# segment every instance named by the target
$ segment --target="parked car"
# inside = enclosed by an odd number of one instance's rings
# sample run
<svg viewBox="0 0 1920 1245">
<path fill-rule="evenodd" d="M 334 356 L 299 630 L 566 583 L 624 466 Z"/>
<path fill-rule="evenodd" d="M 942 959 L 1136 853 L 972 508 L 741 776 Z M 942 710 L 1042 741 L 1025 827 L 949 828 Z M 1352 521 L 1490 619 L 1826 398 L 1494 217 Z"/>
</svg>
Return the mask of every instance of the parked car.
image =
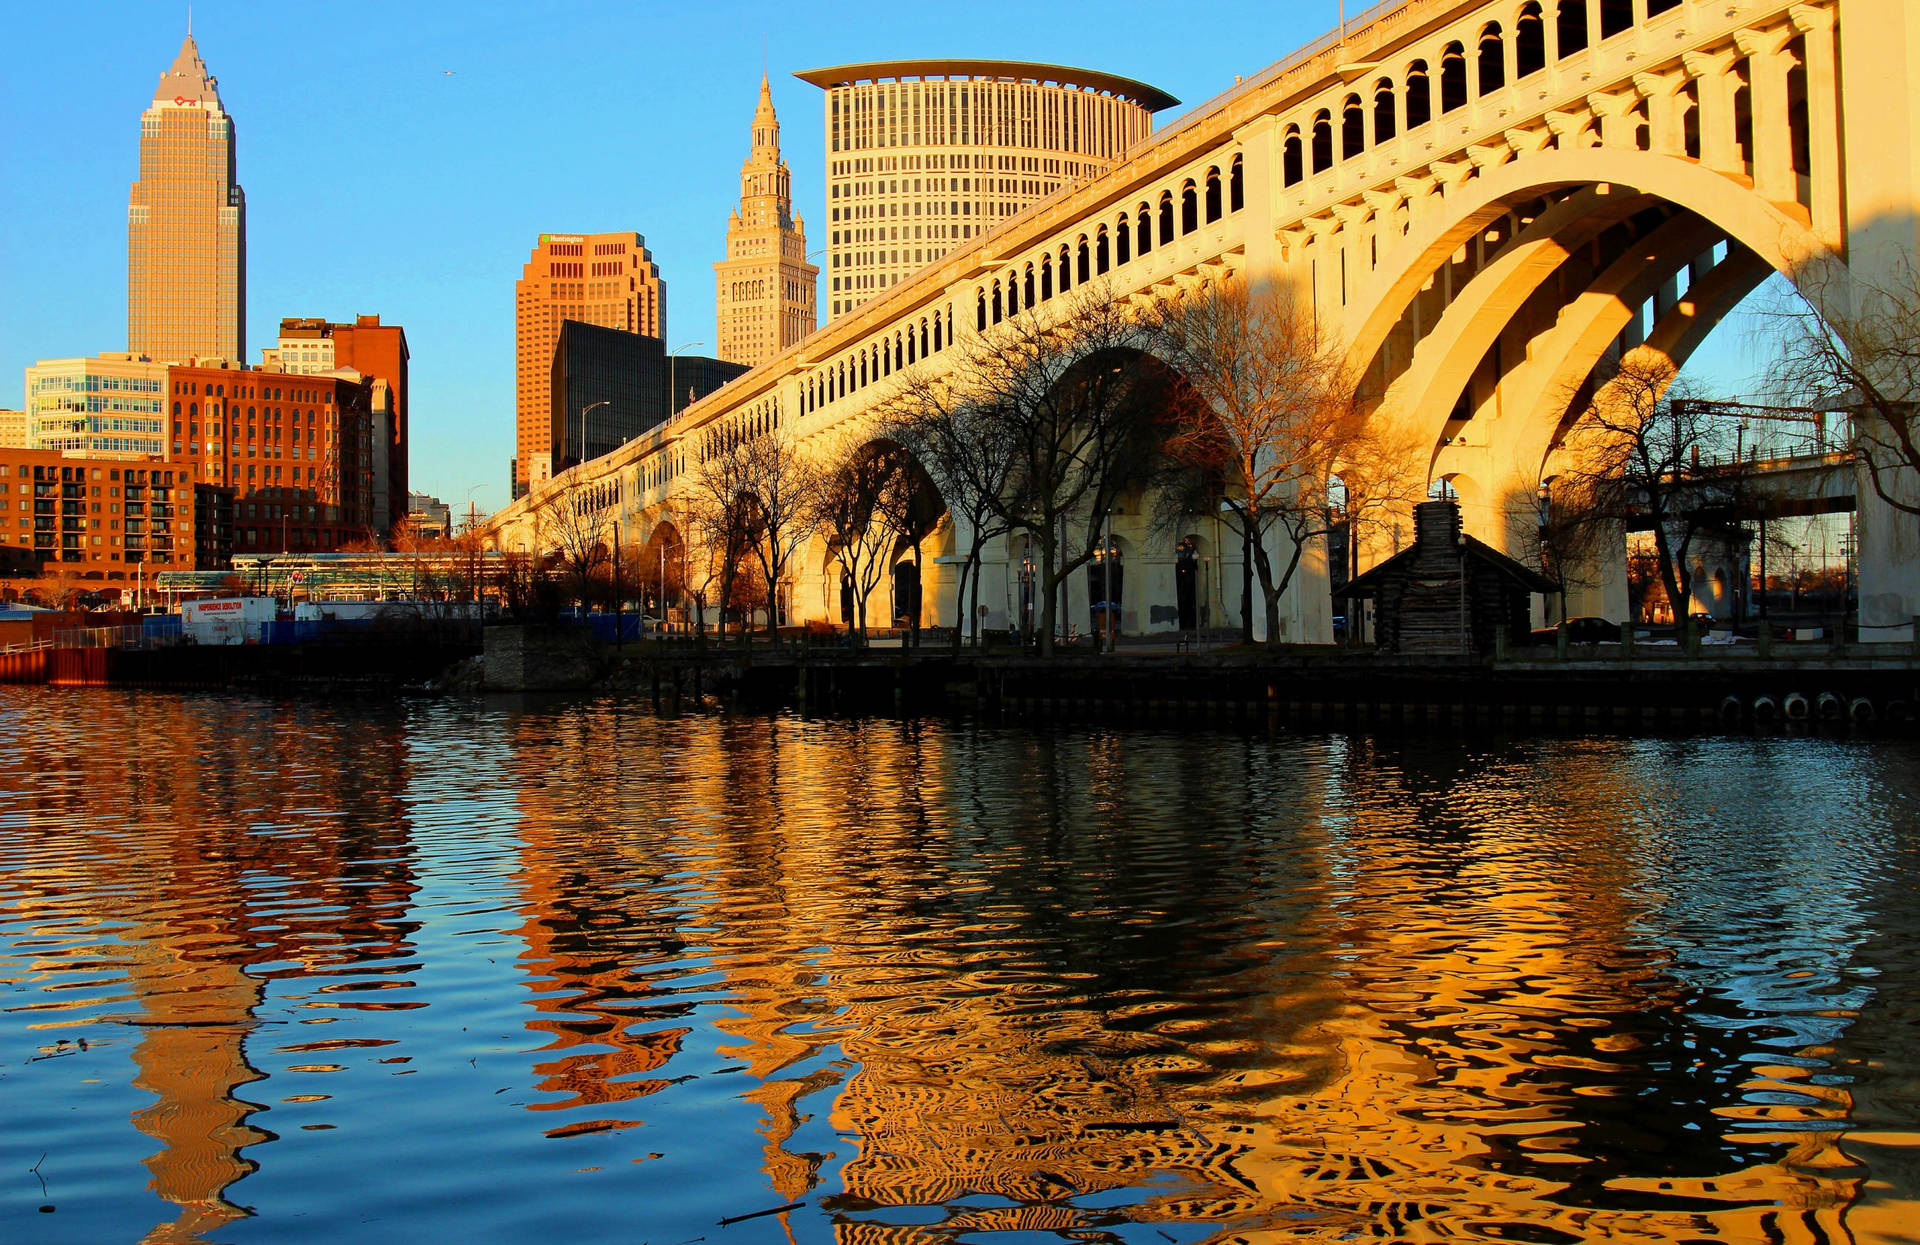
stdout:
<svg viewBox="0 0 1920 1245">
<path fill-rule="evenodd" d="M 1569 644 L 1600 643 L 1619 643 L 1622 637 L 1621 626 L 1604 618 L 1595 616 L 1581 616 L 1565 620 L 1563 624 Z M 1547 627 L 1534 630 L 1531 634 L 1535 643 L 1555 643 L 1560 627 Z"/>
</svg>

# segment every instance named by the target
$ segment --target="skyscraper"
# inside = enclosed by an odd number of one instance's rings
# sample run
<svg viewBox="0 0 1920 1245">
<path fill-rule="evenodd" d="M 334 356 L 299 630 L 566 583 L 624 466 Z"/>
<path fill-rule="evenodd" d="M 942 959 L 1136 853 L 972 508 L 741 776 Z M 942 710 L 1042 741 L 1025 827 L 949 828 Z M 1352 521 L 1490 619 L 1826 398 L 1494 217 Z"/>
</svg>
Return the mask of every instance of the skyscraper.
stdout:
<svg viewBox="0 0 1920 1245">
<path fill-rule="evenodd" d="M 764 74 L 752 127 L 752 148 L 741 172 L 741 201 L 728 220 L 726 259 L 716 264 L 717 353 L 721 359 L 753 366 L 770 359 L 817 328 L 816 288 L 819 268 L 808 264 L 804 222 L 792 214 L 791 175 L 780 154 L 778 121 Z"/>
<path fill-rule="evenodd" d="M 562 322 L 570 320 L 657 337 L 665 336 L 665 285 L 640 233 L 541 234 L 516 286 L 516 386 L 517 434 L 511 493 L 517 498 L 561 469 L 555 462 L 565 458 L 565 429 L 554 425 L 551 385 L 552 370 Z"/>
<path fill-rule="evenodd" d="M 1114 75 L 1060 66 L 1006 61 L 931 59 L 867 63 L 809 71 L 795 76 L 826 91 L 829 312 L 834 317 L 854 309 L 931 262 L 1062 189 L 1107 172 L 1152 131 L 1152 114 L 1179 102 L 1153 86 Z"/>
<path fill-rule="evenodd" d="M 244 194 L 235 179 L 235 139 L 232 118 L 224 111 L 216 86 L 189 32 L 172 66 L 162 75 L 149 108 L 142 114 L 138 180 L 131 187 L 128 221 L 128 351 L 163 363 L 211 356 L 244 363 L 245 271 Z"/>
</svg>

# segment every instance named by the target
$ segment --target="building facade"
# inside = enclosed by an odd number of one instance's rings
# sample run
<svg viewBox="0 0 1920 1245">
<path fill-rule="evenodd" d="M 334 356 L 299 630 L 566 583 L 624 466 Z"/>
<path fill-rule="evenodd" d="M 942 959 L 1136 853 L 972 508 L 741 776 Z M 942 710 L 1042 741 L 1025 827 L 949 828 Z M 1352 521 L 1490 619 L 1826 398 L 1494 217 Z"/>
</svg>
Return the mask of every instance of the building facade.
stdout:
<svg viewBox="0 0 1920 1245">
<path fill-rule="evenodd" d="M 352 322 L 329 322 L 322 318 L 282 318 L 277 346 L 263 349 L 263 366 L 297 374 L 324 374 L 347 368 L 385 383 L 389 409 L 384 420 L 391 433 L 386 449 L 386 527 L 390 529 L 405 516 L 408 493 L 409 431 L 408 396 L 410 354 L 403 326 L 382 324 L 378 315 L 361 314 Z"/>
<path fill-rule="evenodd" d="M 669 415 L 750 370 L 746 365 L 703 356 L 668 356 L 663 339 L 569 320 L 564 322 L 554 353 L 550 385 L 553 425 L 562 434 L 553 453 L 556 472 L 602 456 L 664 423 Z"/>
<path fill-rule="evenodd" d="M 245 309 L 245 198 L 236 178 L 234 126 L 190 34 L 170 68 L 162 74 L 149 108 L 142 114 L 138 179 L 131 187 L 128 217 L 128 351 L 167 363 L 208 357 L 243 362 Z"/>
<path fill-rule="evenodd" d="M 0 409 L 0 448 L 24 449 L 29 447 L 27 416 L 25 410 Z"/>
<path fill-rule="evenodd" d="M 119 352 L 87 357 L 38 361 L 25 369 L 25 447 L 101 457 L 165 456 L 167 447 L 165 416 L 166 365 L 142 356 Z"/>
<path fill-rule="evenodd" d="M 655 337 L 665 337 L 665 285 L 640 233 L 541 234 L 516 286 L 516 454 L 512 467 L 512 496 L 523 496 L 530 485 L 552 477 L 565 450 L 564 426 L 555 426 L 551 385 L 554 355 L 563 322 L 569 320 Z"/>
<path fill-rule="evenodd" d="M 713 357 L 682 355 L 668 358 L 665 375 L 671 412 L 675 414 L 719 389 L 752 369 L 744 365 Z"/>
<path fill-rule="evenodd" d="M 0 449 L 0 572 L 13 590 L 31 586 L 37 578 L 50 590 L 128 582 L 159 571 L 203 569 L 196 556 L 196 528 L 200 506 L 214 507 L 211 493 L 197 488 L 184 465 L 153 459 L 100 458 L 45 450 Z"/>
<path fill-rule="evenodd" d="M 1151 134 L 1153 114 L 1179 101 L 1146 84 L 1108 74 L 1051 65 L 984 60 L 913 60 L 842 66 L 795 75 L 826 91 L 828 278 L 826 295 L 830 315 L 844 314 L 962 244 L 1050 195 L 1116 167 L 1127 150 Z"/>
<path fill-rule="evenodd" d="M 454 531 L 451 507 L 434 496 L 412 492 L 407 499 L 407 515 L 414 534 L 424 539 L 446 539 L 452 536 Z"/>
<path fill-rule="evenodd" d="M 390 406 L 386 383 L 346 368 L 320 376 L 211 365 L 185 365 L 168 368 L 172 460 L 183 465 L 190 479 L 230 490 L 233 496 L 232 545 L 234 553 L 331 550 L 382 536 L 388 531 L 384 449 L 391 435 L 381 416 Z"/>
<path fill-rule="evenodd" d="M 818 324 L 816 297 L 819 269 L 808 263 L 804 221 L 792 213 L 791 174 L 779 151 L 779 125 L 771 98 L 769 81 L 763 76 L 752 128 L 752 149 L 741 171 L 741 200 L 728 221 L 725 260 L 716 263 L 716 350 L 719 358 L 751 367 L 773 357 L 814 331 Z"/>
<path fill-rule="evenodd" d="M 666 420 L 665 348 L 661 338 L 570 320 L 564 321 L 552 358 L 550 384 L 552 424 L 561 436 L 553 454 L 556 471 L 605 454 Z"/>
</svg>

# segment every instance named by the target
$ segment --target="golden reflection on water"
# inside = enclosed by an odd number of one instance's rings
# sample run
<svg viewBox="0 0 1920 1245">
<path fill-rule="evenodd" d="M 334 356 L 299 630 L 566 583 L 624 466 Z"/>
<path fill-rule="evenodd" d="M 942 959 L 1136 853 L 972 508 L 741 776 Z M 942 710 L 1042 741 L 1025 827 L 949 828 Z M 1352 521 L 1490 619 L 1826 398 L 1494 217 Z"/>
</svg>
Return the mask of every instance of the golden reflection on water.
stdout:
<svg viewBox="0 0 1920 1245">
<path fill-rule="evenodd" d="M 756 1109 L 755 1173 L 732 1173 L 732 1207 L 809 1201 L 778 1219 L 789 1237 L 875 1245 L 1017 1230 L 1118 1242 L 1134 1224 L 1180 1241 L 1523 1240 L 1899 1241 L 1920 1218 L 1909 1159 L 1914 1050 L 1887 1046 L 1916 1017 L 1911 996 L 1851 992 L 1846 970 L 1896 964 L 1913 919 L 1888 931 L 1887 908 L 1915 879 L 1880 867 L 1834 877 L 1836 853 L 1913 851 L 1889 839 L 1913 793 L 1861 798 L 1844 832 L 1741 827 L 1713 801 L 1760 798 L 1793 767 L 1698 747 L 1592 741 L 1468 752 L 1349 739 L 982 730 L 939 723 L 654 718 L 601 703 L 508 711 L 325 711 L 245 702 L 98 696 L 92 731 L 138 730 L 156 746 L 93 753 L 62 771 L 60 726 L 1 772 L 21 842 L 0 915 L 48 936 L 20 981 L 115 969 L 112 1025 L 75 1019 L 53 993 L 34 998 L 36 1032 L 93 1029 L 129 1040 L 151 1191 L 178 1209 L 147 1240 L 201 1240 L 248 1215 L 246 1176 L 301 1142 L 259 1127 L 260 1104 L 324 1101 L 313 1082 L 354 1077 L 349 1055 L 405 1042 L 406 1011 L 463 1005 L 419 990 L 423 926 L 500 941 L 523 1009 L 525 1084 L 414 1127 L 513 1129 L 522 1117 L 553 1145 L 598 1135 L 637 1168 L 703 1142 L 701 1091 Z M 507 911 L 442 913 L 419 900 L 438 864 L 415 843 L 418 791 L 506 791 L 511 835 L 476 831 L 471 850 L 508 879 Z M 1907 753 L 1840 757 L 1839 790 L 1906 771 Z M 1854 1072 L 1898 1061 L 1895 1089 L 1857 1101 Z M 269 1078 L 258 1055 L 300 1059 Z"/>
</svg>

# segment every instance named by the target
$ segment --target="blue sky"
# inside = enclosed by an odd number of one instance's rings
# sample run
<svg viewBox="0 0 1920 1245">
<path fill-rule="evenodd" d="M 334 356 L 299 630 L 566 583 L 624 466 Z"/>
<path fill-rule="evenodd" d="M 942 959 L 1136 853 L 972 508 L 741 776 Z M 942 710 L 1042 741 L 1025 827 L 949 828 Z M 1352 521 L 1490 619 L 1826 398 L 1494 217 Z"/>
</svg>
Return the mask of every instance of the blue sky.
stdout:
<svg viewBox="0 0 1920 1245">
<path fill-rule="evenodd" d="M 765 53 L 810 246 L 823 246 L 821 96 L 792 72 L 864 60 L 933 56 L 992 57 L 1074 64 L 1145 80 L 1183 100 L 1162 124 L 1337 24 L 1336 1 L 1061 4 L 972 0 L 966 3 L 529 3 L 330 0 L 312 5 L 202 0 L 193 6 L 194 35 L 235 121 L 248 214 L 248 362 L 274 338 L 280 317 L 375 314 L 406 327 L 412 354 L 413 486 L 455 504 L 503 505 L 513 444 L 513 284 L 539 232 L 641 231 L 667 281 L 669 343 L 714 342 L 712 264 L 721 255 Z M 36 359 L 125 349 L 125 202 L 137 168 L 138 117 L 185 34 L 185 4 L 0 1 L 9 51 L 0 108 L 0 406 L 20 406 L 23 368 Z"/>
</svg>

